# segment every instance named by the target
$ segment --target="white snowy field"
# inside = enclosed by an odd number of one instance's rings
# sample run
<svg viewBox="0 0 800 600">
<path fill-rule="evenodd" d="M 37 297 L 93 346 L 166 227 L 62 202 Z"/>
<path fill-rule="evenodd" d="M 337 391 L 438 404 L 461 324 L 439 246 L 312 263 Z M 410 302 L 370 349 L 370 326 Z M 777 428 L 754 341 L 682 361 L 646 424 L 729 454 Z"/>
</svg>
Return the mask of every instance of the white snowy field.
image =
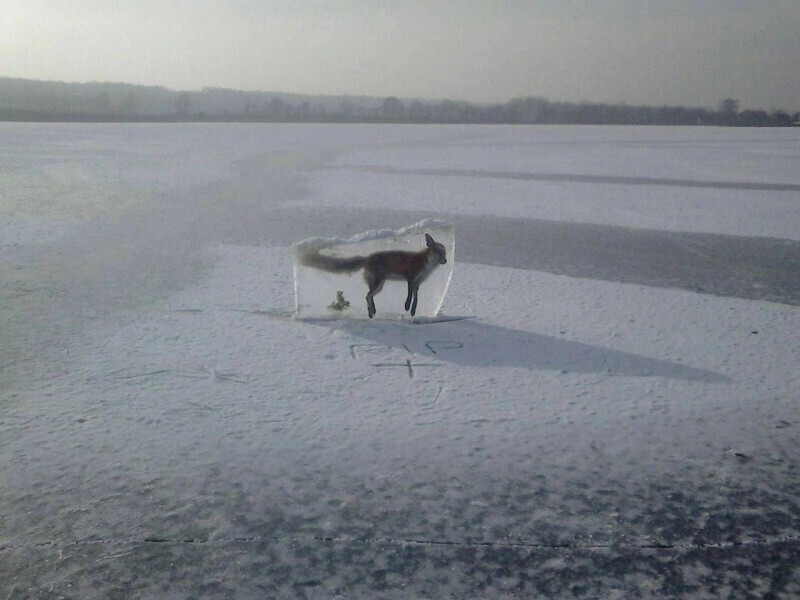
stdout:
<svg viewBox="0 0 800 600">
<path fill-rule="evenodd" d="M 0 125 L 0 592 L 11 598 L 212 597 L 402 598 L 657 597 L 791 597 L 800 594 L 800 271 L 800 130 L 579 127 L 432 127 L 288 125 Z M 454 272 L 440 321 L 295 320 L 291 243 L 313 235 L 346 237 L 378 227 L 398 228 L 430 215 L 456 222 Z M 722 273 L 717 295 L 697 292 L 697 273 Z M 686 265 L 664 256 L 665 240 L 686 255 Z M 752 249 L 759 262 L 739 264 L 736 248 Z M 549 240 L 529 251 L 527 234 Z M 601 245 L 588 255 L 587 238 Z"/>
</svg>

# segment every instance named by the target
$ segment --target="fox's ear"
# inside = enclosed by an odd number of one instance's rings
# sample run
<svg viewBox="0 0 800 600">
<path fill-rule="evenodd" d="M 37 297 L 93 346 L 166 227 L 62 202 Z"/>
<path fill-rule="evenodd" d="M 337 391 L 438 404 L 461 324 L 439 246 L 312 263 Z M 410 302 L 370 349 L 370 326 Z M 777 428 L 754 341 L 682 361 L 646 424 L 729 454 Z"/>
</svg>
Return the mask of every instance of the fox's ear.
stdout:
<svg viewBox="0 0 800 600">
<path fill-rule="evenodd" d="M 426 233 L 425 235 L 426 241 L 427 246 L 431 247 L 435 245 L 435 241 L 433 239 L 430 235 L 431 234 Z"/>
</svg>

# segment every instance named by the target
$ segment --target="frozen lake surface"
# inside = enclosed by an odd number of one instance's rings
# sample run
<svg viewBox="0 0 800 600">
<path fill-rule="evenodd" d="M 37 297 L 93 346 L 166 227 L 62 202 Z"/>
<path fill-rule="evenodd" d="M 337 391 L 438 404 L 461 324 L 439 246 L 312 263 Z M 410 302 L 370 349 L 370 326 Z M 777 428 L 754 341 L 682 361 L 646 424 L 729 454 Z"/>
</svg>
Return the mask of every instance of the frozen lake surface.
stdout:
<svg viewBox="0 0 800 600">
<path fill-rule="evenodd" d="M 793 597 L 800 593 L 800 130 L 695 128 L 271 125 L 41 125 L 0 123 L 0 590 L 4 597 L 106 597 L 521 598 L 540 596 L 641 597 Z M 293 319 L 292 243 L 310 236 L 347 237 L 372 229 L 404 227 L 429 216 L 456 224 L 456 261 L 442 322 L 374 321 L 303 322 Z"/>
</svg>

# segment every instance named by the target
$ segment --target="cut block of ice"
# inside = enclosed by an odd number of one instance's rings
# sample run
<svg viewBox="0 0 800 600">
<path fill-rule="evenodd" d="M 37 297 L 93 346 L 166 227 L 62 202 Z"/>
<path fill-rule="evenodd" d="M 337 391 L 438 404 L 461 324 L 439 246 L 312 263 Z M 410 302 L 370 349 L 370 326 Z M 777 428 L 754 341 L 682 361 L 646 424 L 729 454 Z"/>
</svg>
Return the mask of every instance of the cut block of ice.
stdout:
<svg viewBox="0 0 800 600">
<path fill-rule="evenodd" d="M 368 318 L 368 279 L 372 278 L 373 282 L 376 318 L 397 319 L 409 314 L 405 307 L 409 293 L 409 278 L 419 282 L 415 316 L 434 317 L 439 313 L 452 276 L 454 245 L 454 228 L 452 224 L 434 219 L 427 219 L 396 231 L 387 229 L 371 231 L 347 239 L 335 238 L 310 238 L 294 245 L 294 273 L 297 317 L 302 318 Z M 385 276 L 382 286 L 374 284 Z"/>
</svg>

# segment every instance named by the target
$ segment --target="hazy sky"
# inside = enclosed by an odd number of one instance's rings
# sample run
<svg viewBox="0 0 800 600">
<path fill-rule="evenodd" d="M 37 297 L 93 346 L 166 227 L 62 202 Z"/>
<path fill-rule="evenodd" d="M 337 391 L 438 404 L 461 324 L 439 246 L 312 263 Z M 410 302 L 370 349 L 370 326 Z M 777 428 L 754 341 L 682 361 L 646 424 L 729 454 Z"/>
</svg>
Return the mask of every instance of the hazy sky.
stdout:
<svg viewBox="0 0 800 600">
<path fill-rule="evenodd" d="M 745 108 L 800 110 L 800 0 L 269 0 L 0 0 L 0 76 L 71 81 L 119 81 L 191 90 L 209 86 L 265 91 L 463 99 L 473 101 L 505 101 L 513 97 L 535 95 L 555 100 L 716 106 L 721 99 L 733 96 Z"/>
</svg>

